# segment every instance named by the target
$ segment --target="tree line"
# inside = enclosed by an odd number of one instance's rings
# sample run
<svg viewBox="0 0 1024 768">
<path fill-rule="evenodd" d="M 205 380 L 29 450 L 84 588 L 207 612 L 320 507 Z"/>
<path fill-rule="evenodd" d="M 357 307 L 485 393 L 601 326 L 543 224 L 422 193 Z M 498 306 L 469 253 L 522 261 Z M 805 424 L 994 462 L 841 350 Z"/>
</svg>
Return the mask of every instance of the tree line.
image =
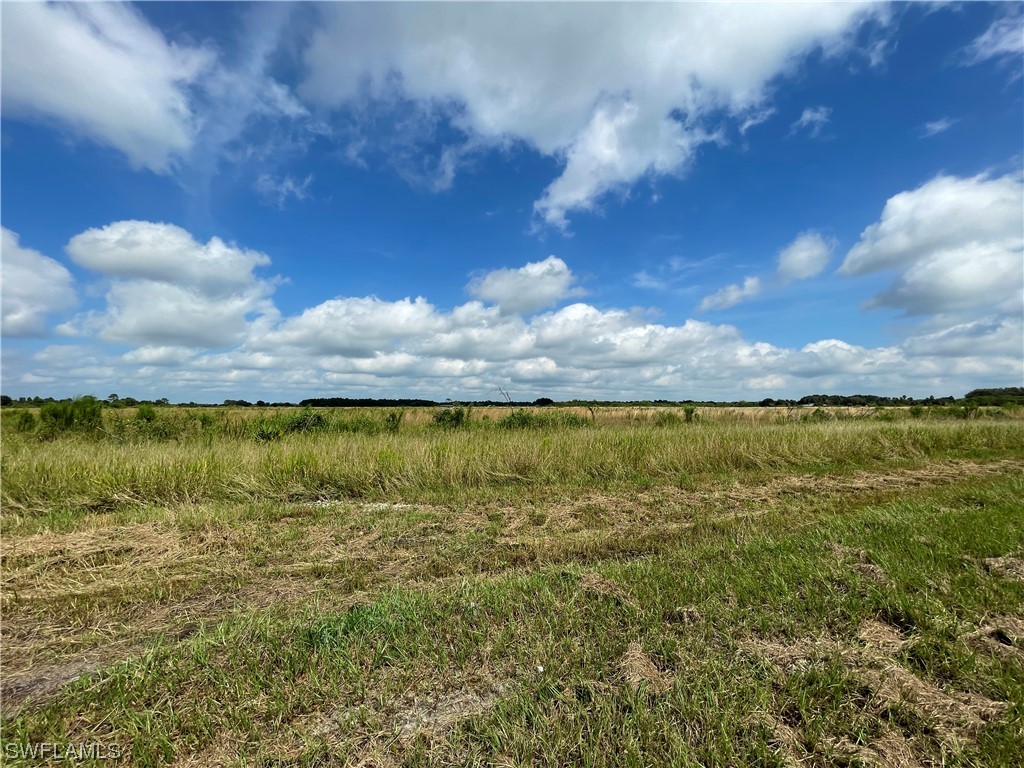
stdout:
<svg viewBox="0 0 1024 768">
<path fill-rule="evenodd" d="M 189 402 L 171 403 L 168 398 L 148 400 L 111 394 L 100 403 L 107 407 L 118 408 L 148 406 L 209 407 L 223 406 L 236 407 L 312 407 L 381 408 L 436 407 L 465 405 L 481 407 L 496 406 L 517 407 L 540 406 L 579 407 L 697 406 L 710 407 L 803 407 L 838 406 L 844 407 L 933 406 L 957 404 L 984 406 L 1024 405 L 1024 387 L 974 389 L 959 399 L 953 396 L 917 398 L 906 396 L 813 394 L 796 399 L 779 399 L 767 398 L 757 401 L 637 400 L 630 401 L 577 399 L 557 401 L 545 396 L 532 401 L 496 400 L 464 401 L 439 401 L 415 398 L 367 398 L 321 397 L 304 399 L 297 403 L 287 402 L 249 401 L 242 399 L 226 399 L 220 404 Z M 7 407 L 38 407 L 48 403 L 69 401 L 74 398 L 32 397 L 13 398 L 0 394 L 0 405 Z"/>
</svg>

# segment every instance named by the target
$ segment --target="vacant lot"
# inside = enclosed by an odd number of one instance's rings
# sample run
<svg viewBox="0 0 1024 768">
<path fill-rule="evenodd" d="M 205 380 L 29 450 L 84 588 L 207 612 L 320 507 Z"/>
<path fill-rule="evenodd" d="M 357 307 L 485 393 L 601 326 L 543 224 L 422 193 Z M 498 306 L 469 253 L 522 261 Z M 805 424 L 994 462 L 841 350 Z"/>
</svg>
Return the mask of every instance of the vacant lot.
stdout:
<svg viewBox="0 0 1024 768">
<path fill-rule="evenodd" d="M 346 765 L 1017 766 L 1024 761 L 1024 421 L 1001 409 L 957 419 L 953 413 L 786 411 L 529 411 L 511 420 L 507 408 L 439 418 L 432 413 L 156 411 L 105 413 L 98 429 L 53 431 L 3 413 L 2 686 L 4 763 L 36 765 L 32 745 L 116 745 L 129 765 Z"/>
</svg>

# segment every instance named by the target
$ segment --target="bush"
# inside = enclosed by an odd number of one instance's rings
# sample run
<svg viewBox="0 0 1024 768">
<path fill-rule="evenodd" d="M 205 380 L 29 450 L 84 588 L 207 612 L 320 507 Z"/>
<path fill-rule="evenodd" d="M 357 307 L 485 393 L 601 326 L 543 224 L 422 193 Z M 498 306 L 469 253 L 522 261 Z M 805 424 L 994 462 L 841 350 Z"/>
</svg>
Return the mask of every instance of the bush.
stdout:
<svg viewBox="0 0 1024 768">
<path fill-rule="evenodd" d="M 156 421 L 157 415 L 156 409 L 153 405 L 144 403 L 138 406 L 135 417 L 137 421 L 141 423 L 150 424 Z"/>
<path fill-rule="evenodd" d="M 384 430 L 390 433 L 397 433 L 404 416 L 404 411 L 402 410 L 388 412 L 384 418 Z"/>
<path fill-rule="evenodd" d="M 324 430 L 327 425 L 327 419 L 322 413 L 314 411 L 309 406 L 300 413 L 287 417 L 282 427 L 282 431 L 286 433 L 307 433 L 320 431 Z"/>
<path fill-rule="evenodd" d="M 432 418 L 434 425 L 441 428 L 450 430 L 464 427 L 468 424 L 471 412 L 471 408 L 459 406 L 444 408 L 435 412 Z"/>
<path fill-rule="evenodd" d="M 676 426 L 682 423 L 682 419 L 677 413 L 670 411 L 660 411 L 654 418 L 653 423 L 655 426 L 664 427 Z M 687 420 L 692 421 L 692 416 Z"/>
<path fill-rule="evenodd" d="M 91 434 L 99 430 L 102 425 L 102 404 L 92 396 L 85 396 L 73 400 L 52 402 L 43 404 L 40 409 L 40 418 L 43 434 L 50 437 L 69 432 L 75 432 Z"/>
<path fill-rule="evenodd" d="M 33 432 L 36 428 L 37 424 L 37 420 L 34 414 L 29 411 L 20 411 L 14 421 L 15 430 L 20 433 L 26 433 Z"/>
<path fill-rule="evenodd" d="M 571 412 L 535 413 L 522 410 L 516 410 L 496 422 L 498 426 L 505 429 L 523 429 L 556 428 L 562 427 L 575 428 L 590 426 L 591 422 L 587 419 Z"/>
</svg>

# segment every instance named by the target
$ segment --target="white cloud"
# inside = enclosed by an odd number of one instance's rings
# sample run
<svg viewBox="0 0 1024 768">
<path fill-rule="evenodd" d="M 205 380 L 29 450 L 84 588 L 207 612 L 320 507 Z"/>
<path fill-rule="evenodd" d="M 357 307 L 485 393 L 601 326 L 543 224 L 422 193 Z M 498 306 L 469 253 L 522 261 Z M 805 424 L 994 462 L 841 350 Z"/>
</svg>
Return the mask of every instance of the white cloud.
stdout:
<svg viewBox="0 0 1024 768">
<path fill-rule="evenodd" d="M 779 253 L 778 264 L 778 273 L 782 280 L 787 282 L 811 278 L 821 273 L 827 264 L 835 245 L 834 240 L 826 240 L 820 233 L 813 231 L 807 231 L 798 235 L 796 239 Z"/>
<path fill-rule="evenodd" d="M 280 178 L 276 178 L 269 174 L 261 174 L 256 180 L 255 189 L 265 200 L 282 210 L 288 198 L 293 197 L 300 202 L 309 198 L 309 188 L 313 180 L 313 175 L 309 174 L 301 181 L 296 181 L 290 174 Z"/>
<path fill-rule="evenodd" d="M 123 355 L 122 359 L 126 362 L 135 364 L 153 366 L 181 366 L 195 356 L 196 350 L 191 348 L 174 346 L 144 346 L 132 350 Z"/>
<path fill-rule="evenodd" d="M 1019 174 L 995 178 L 981 175 L 967 178 L 940 176 L 915 189 L 892 196 L 886 203 L 880 220 L 864 230 L 858 243 L 848 253 L 839 271 L 847 275 L 860 275 L 888 269 L 904 270 L 887 291 L 875 297 L 869 305 L 900 308 L 913 315 L 962 310 L 974 307 L 989 308 L 1005 303 L 1009 311 L 1019 304 L 1024 236 L 1024 185 Z"/>
<path fill-rule="evenodd" d="M 129 220 L 116 222 L 102 228 L 93 228 L 73 237 L 65 248 L 75 263 L 110 278 L 139 279 L 173 284 L 194 289 L 203 294 L 213 296 L 230 293 L 252 285 L 254 268 L 270 265 L 270 258 L 262 253 L 227 244 L 216 236 L 205 244 L 199 243 L 183 228 L 171 224 Z"/>
<path fill-rule="evenodd" d="M 996 318 L 991 317 L 956 325 L 933 332 L 909 337 L 903 345 L 908 357 L 934 356 L 952 358 L 969 358 L 976 355 L 982 355 L 994 359 L 1000 357 L 1019 360 L 1024 349 L 1024 318 L 1019 316 Z"/>
<path fill-rule="evenodd" d="M 265 74 L 272 54 L 277 50 L 293 9 L 287 4 L 260 4 L 239 15 L 245 45 L 227 65 L 214 46 L 169 39 L 130 4 L 115 2 L 93 3 L 38 3 L 5 5 L 2 47 L 2 94 L 5 119 L 13 117 L 52 123 L 73 138 L 85 138 L 123 153 L 134 168 L 174 174 L 191 193 L 204 196 L 222 160 L 263 162 L 304 147 L 321 127 L 288 88 Z M 255 121 L 270 118 L 275 122 L 263 148 L 245 142 L 245 132 Z"/>
<path fill-rule="evenodd" d="M 1009 10 L 994 22 L 964 49 L 963 63 L 969 66 L 991 59 L 1015 61 L 1019 64 L 1019 60 L 1024 54 L 1024 14 L 1018 4 L 1011 3 L 1006 6 Z"/>
<path fill-rule="evenodd" d="M 742 301 L 760 293 L 761 285 L 759 277 L 747 276 L 741 284 L 730 284 L 713 294 L 706 296 L 699 305 L 698 311 L 707 311 L 713 309 L 729 309 Z"/>
<path fill-rule="evenodd" d="M 115 3 L 60 4 L 14 3 L 4 6 L 2 69 L 3 107 L 8 116 L 19 115 L 49 120 L 123 152 L 134 166 L 164 173 L 192 145 L 198 126 L 187 92 L 213 65 L 214 55 L 206 49 L 170 43 L 130 5 Z"/>
<path fill-rule="evenodd" d="M 991 308 L 1020 295 L 1024 287 L 1024 262 L 1020 249 L 1009 249 L 1000 243 L 984 243 L 974 242 L 962 247 L 944 249 L 919 258 L 899 277 L 891 287 L 871 300 L 868 306 L 887 306 L 905 310 L 909 314 L 924 314 L 945 313 L 977 307 Z"/>
<path fill-rule="evenodd" d="M 46 315 L 75 305 L 76 297 L 72 277 L 68 270 L 58 262 L 34 250 L 23 248 L 19 243 L 19 236 L 6 228 L 2 228 L 2 306 L 2 334 L 7 337 L 42 336 L 46 331 Z"/>
<path fill-rule="evenodd" d="M 358 116 L 367 102 L 410 102 L 427 107 L 419 126 L 428 134 L 439 119 L 448 119 L 476 145 L 506 146 L 517 141 L 565 162 L 561 175 L 549 185 L 534 206 L 539 217 L 548 224 L 564 227 L 570 212 L 594 209 L 605 194 L 627 189 L 640 178 L 682 172 L 700 144 L 721 139 L 716 126 L 723 113 L 747 128 L 765 117 L 773 81 L 794 71 L 809 52 L 821 50 L 830 57 L 853 47 L 855 33 L 869 21 L 886 19 L 884 6 L 840 3 L 732 6 L 719 4 L 607 4 L 581 6 L 549 4 L 322 5 L 323 17 L 304 56 L 308 74 L 301 91 L 312 102 L 331 109 L 347 109 Z"/>
<path fill-rule="evenodd" d="M 921 128 L 921 134 L 922 138 L 930 138 L 946 131 L 958 121 L 947 117 L 944 117 L 934 121 L 926 122 Z"/>
<path fill-rule="evenodd" d="M 4 348 L 4 387 L 8 392 L 74 394 L 86 391 L 214 402 L 228 398 L 282 400 L 332 393 L 351 395 L 492 398 L 497 386 L 512 388 L 516 397 L 698 398 L 733 399 L 751 395 L 786 397 L 821 391 L 901 392 L 942 395 L 981 386 L 1014 385 L 1023 373 L 1021 311 L 966 322 L 935 315 L 930 326 L 902 343 L 873 349 L 830 338 L 792 349 L 745 338 L 736 327 L 692 320 L 673 324 L 652 321 L 648 311 L 600 308 L 581 302 L 531 315 L 475 300 L 446 310 L 422 298 L 336 297 L 290 317 L 280 317 L 269 298 L 273 285 L 254 276 L 268 257 L 213 239 L 204 244 L 176 227 L 145 222 L 120 222 L 73 238 L 76 257 L 110 279 L 105 310 L 75 319 L 82 343 L 52 345 L 29 356 Z M 550 260 L 489 274 L 507 278 L 532 268 L 572 277 L 567 265 Z M 104 339 L 134 346 L 127 353 L 98 344 Z M 756 278 L 748 278 L 737 292 L 756 293 Z M 561 282 L 563 299 L 573 282 Z"/>
<path fill-rule="evenodd" d="M 466 288 L 470 295 L 496 305 L 504 312 L 520 314 L 534 312 L 552 305 L 567 297 L 581 295 L 579 288 L 573 288 L 574 276 L 564 261 L 554 256 L 550 256 L 541 261 L 528 263 L 519 269 L 499 269 L 473 279 Z"/>
<path fill-rule="evenodd" d="M 105 339 L 148 346 L 221 347 L 241 342 L 248 332 L 252 315 L 259 315 L 266 321 L 276 318 L 276 311 L 269 299 L 275 282 L 257 278 L 252 271 L 271 262 L 265 254 L 228 244 L 216 237 L 204 244 L 196 241 L 187 231 L 171 224 L 124 220 L 99 229 L 91 229 L 72 238 L 65 249 L 76 263 L 110 279 L 105 311 L 86 314 L 69 325 L 81 333 L 95 333 Z"/>
<path fill-rule="evenodd" d="M 373 297 L 333 299 L 304 311 L 300 316 L 288 319 L 279 326 L 254 342 L 255 346 L 266 351 L 285 349 L 302 349 L 317 355 L 341 355 L 351 357 L 372 357 L 375 353 L 394 350 L 404 339 L 433 333 L 441 329 L 441 322 L 433 306 L 423 298 L 390 302 Z"/>
<path fill-rule="evenodd" d="M 751 112 L 741 123 L 739 129 L 740 134 L 744 135 L 752 128 L 765 122 L 776 114 L 776 109 L 770 107 Z"/>
<path fill-rule="evenodd" d="M 831 108 L 823 106 L 805 108 L 800 117 L 791 124 L 790 136 L 806 128 L 810 136 L 815 138 L 819 137 L 824 126 L 829 123 L 832 111 Z"/>
</svg>

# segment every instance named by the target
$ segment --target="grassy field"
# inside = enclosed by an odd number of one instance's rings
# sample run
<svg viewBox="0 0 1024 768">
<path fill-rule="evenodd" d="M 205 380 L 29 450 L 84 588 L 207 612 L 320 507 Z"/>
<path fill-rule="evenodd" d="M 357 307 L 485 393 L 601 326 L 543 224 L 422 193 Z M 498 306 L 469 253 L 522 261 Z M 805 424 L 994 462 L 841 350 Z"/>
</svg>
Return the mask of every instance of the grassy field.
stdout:
<svg viewBox="0 0 1024 768">
<path fill-rule="evenodd" d="M 107 412 L 95 430 L 52 433 L 5 410 L 2 457 L 2 758 L 4 765 L 70 764 L 38 751 L 49 746 L 121 753 L 120 764 L 163 765 L 1019 766 L 1024 763 L 1024 426 L 1019 412 L 994 409 L 958 419 L 952 411 L 757 409 L 619 409 L 508 420 L 508 409 L 476 409 L 457 427 L 434 424 L 434 412 L 280 412 L 156 409 L 157 413 Z M 74 764 L 109 765 L 112 761 L 86 757 Z"/>
</svg>

